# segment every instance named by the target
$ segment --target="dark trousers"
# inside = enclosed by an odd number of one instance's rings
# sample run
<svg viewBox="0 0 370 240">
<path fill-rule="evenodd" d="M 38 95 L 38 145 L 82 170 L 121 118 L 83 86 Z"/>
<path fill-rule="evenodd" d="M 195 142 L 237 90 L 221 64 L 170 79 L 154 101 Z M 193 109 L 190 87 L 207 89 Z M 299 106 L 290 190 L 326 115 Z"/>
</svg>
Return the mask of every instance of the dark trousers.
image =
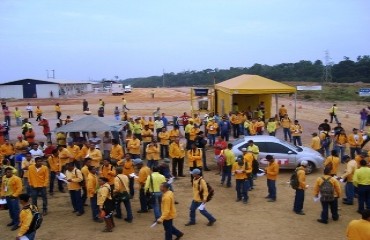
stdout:
<svg viewBox="0 0 370 240">
<path fill-rule="evenodd" d="M 123 203 L 125 207 L 127 215 L 127 220 L 131 220 L 133 219 L 132 210 L 131 206 L 130 199 L 126 199 Z M 121 202 L 117 202 L 116 205 L 116 214 L 118 218 L 121 218 L 122 216 L 121 206 Z"/>
<path fill-rule="evenodd" d="M 227 143 L 229 140 L 229 132 L 227 131 L 221 131 L 221 138 L 222 136 Z"/>
<path fill-rule="evenodd" d="M 9 213 L 11 219 L 13 224 L 17 226 L 18 226 L 20 222 L 19 217 L 20 211 L 19 204 L 19 200 L 18 198 L 6 197 L 7 205 Z"/>
<path fill-rule="evenodd" d="M 358 210 L 362 212 L 365 208 L 365 204 L 367 209 L 370 209 L 370 185 L 360 185 L 359 183 L 358 188 Z"/>
<path fill-rule="evenodd" d="M 172 175 L 175 177 L 179 176 L 183 176 L 184 159 L 185 158 L 173 158 L 172 161 Z"/>
<path fill-rule="evenodd" d="M 33 118 L 33 111 L 28 111 L 28 118 Z"/>
<path fill-rule="evenodd" d="M 301 136 L 293 136 L 293 144 L 296 146 L 302 146 Z"/>
<path fill-rule="evenodd" d="M 148 203 L 144 188 L 142 187 L 141 186 L 139 194 L 140 206 L 141 209 L 139 210 L 143 211 L 147 211 L 148 209 Z"/>
<path fill-rule="evenodd" d="M 178 237 L 182 234 L 174 225 L 173 227 L 173 219 L 169 219 L 171 220 L 165 220 L 163 221 L 163 225 L 165 232 L 165 240 L 170 240 L 174 239 L 172 237 L 174 234 L 177 238 Z"/>
<path fill-rule="evenodd" d="M 50 177 L 49 192 L 52 193 L 54 192 L 54 184 L 56 177 L 56 172 L 51 171 L 50 173 Z M 63 191 L 63 181 L 61 181 L 57 179 L 58 186 L 58 190 L 61 191 Z"/>
<path fill-rule="evenodd" d="M 202 157 L 203 169 L 207 170 L 208 169 L 206 157 L 206 150 L 204 146 L 202 149 Z"/>
<path fill-rule="evenodd" d="M 43 210 L 46 211 L 47 209 L 47 202 L 46 187 L 39 187 L 37 188 L 31 187 L 31 192 L 32 204 L 37 206 L 37 200 L 39 195 L 41 195 L 43 203 Z"/>
<path fill-rule="evenodd" d="M 294 202 L 294 206 L 293 211 L 297 213 L 302 212 L 304 203 L 305 192 L 304 189 L 296 189 L 295 199 Z"/>
<path fill-rule="evenodd" d="M 355 189 L 353 183 L 354 182 L 348 182 L 348 180 L 345 186 L 346 202 L 351 203 L 353 203 L 353 201 L 355 194 Z M 370 205 L 369 206 L 370 208 Z"/>
<path fill-rule="evenodd" d="M 236 179 L 236 185 L 237 199 L 239 200 L 243 199 L 244 202 L 248 201 L 249 196 L 248 198 L 249 183 L 248 179 Z"/>
<path fill-rule="evenodd" d="M 94 196 L 90 198 L 90 205 L 92 213 L 92 219 L 94 220 L 99 219 L 99 208 L 97 204 L 97 195 L 95 194 Z"/>
<path fill-rule="evenodd" d="M 133 177 L 130 177 L 129 180 L 129 192 L 132 199 L 134 195 L 134 181 L 135 181 Z"/>
<path fill-rule="evenodd" d="M 330 202 L 322 202 L 321 200 L 322 209 L 321 216 L 321 220 L 325 221 L 326 223 L 328 220 L 329 208 L 329 206 L 331 211 L 333 220 L 335 220 L 339 219 L 338 210 L 338 200 L 336 197 L 335 200 Z"/>
<path fill-rule="evenodd" d="M 84 213 L 83 205 L 82 200 L 81 194 L 81 190 L 69 190 L 71 200 L 74 211 L 81 213 L 81 214 Z"/>
<path fill-rule="evenodd" d="M 240 133 L 240 129 L 239 124 L 232 124 L 233 132 L 233 137 L 235 138 L 239 138 Z"/>
<path fill-rule="evenodd" d="M 169 146 L 167 145 L 160 144 L 160 154 L 162 159 L 170 157 L 169 156 Z"/>
<path fill-rule="evenodd" d="M 147 166 L 152 169 L 154 167 L 158 166 L 159 165 L 159 161 L 157 160 L 148 160 L 147 162 Z"/>
<path fill-rule="evenodd" d="M 60 120 L 61 114 L 63 113 L 59 112 L 56 112 L 57 118 L 58 119 Z"/>
<path fill-rule="evenodd" d="M 291 132 L 289 128 L 283 128 L 284 137 L 285 141 L 288 141 L 288 136 L 289 138 L 290 143 L 292 141 Z"/>
<path fill-rule="evenodd" d="M 230 165 L 228 166 L 223 166 L 222 176 L 221 181 L 222 185 L 225 181 L 226 180 L 227 182 L 226 184 L 229 188 L 231 185 L 231 168 L 232 166 Z M 227 180 L 225 179 L 227 178 Z"/>
<path fill-rule="evenodd" d="M 193 200 L 190 207 L 190 222 L 192 223 L 196 223 L 196 211 L 198 208 L 202 203 L 203 202 L 197 202 Z M 214 222 L 216 220 L 206 209 L 202 209 L 204 210 L 200 210 L 200 213 L 205 217 L 209 220 L 207 221 Z"/>
<path fill-rule="evenodd" d="M 361 154 L 361 148 L 359 147 L 350 147 L 350 153 L 351 159 L 354 159 L 355 157 L 355 152 L 357 155 Z"/>
<path fill-rule="evenodd" d="M 268 195 L 269 198 L 275 200 L 276 200 L 276 180 L 267 179 Z"/>
<path fill-rule="evenodd" d="M 86 186 L 83 186 L 82 189 L 82 196 L 81 197 L 83 206 L 86 202 L 87 198 L 87 190 Z"/>
</svg>

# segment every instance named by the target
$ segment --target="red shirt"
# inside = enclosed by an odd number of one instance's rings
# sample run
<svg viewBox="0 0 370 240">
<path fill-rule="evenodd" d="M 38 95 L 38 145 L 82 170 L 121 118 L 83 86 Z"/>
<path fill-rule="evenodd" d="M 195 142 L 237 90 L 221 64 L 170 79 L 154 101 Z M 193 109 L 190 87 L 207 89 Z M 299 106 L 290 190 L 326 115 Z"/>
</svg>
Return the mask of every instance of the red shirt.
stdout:
<svg viewBox="0 0 370 240">
<path fill-rule="evenodd" d="M 38 123 L 40 124 L 38 125 L 43 126 L 43 133 L 46 134 L 50 133 L 50 127 L 48 121 L 45 119 L 42 120 Z"/>
<path fill-rule="evenodd" d="M 56 148 L 53 146 L 49 146 L 45 148 L 44 153 L 46 155 L 51 155 L 53 150 Z"/>
<path fill-rule="evenodd" d="M 182 115 L 180 118 L 182 119 L 183 126 L 189 125 L 188 124 L 189 121 L 188 120 L 190 116 L 186 115 Z"/>
<path fill-rule="evenodd" d="M 216 141 L 214 145 L 214 149 L 215 155 L 220 155 L 221 151 L 227 148 L 227 142 L 222 140 L 220 141 Z"/>
</svg>

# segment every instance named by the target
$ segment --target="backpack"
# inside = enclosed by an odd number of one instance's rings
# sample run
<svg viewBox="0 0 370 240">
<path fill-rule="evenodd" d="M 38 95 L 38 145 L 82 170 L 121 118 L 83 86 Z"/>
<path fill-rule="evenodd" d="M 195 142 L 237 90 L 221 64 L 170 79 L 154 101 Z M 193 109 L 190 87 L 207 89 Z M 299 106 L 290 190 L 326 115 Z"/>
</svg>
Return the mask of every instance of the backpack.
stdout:
<svg viewBox="0 0 370 240">
<path fill-rule="evenodd" d="M 226 162 L 226 158 L 224 154 L 222 152 L 219 156 L 217 161 L 218 161 L 219 166 L 224 167 Z"/>
<path fill-rule="evenodd" d="M 207 182 L 206 181 L 206 185 L 208 190 L 208 195 L 206 201 L 207 202 L 211 201 L 215 193 L 215 192 L 211 185 Z M 199 195 L 202 200 L 203 198 L 203 191 L 205 190 L 201 189 L 200 188 L 200 181 L 205 181 L 204 179 L 200 179 L 198 187 Z"/>
<path fill-rule="evenodd" d="M 296 169 L 292 174 L 290 178 L 290 187 L 291 185 L 292 189 L 296 189 L 294 190 L 298 189 L 299 185 L 298 175 L 297 174 L 298 170 Z"/>
<path fill-rule="evenodd" d="M 326 148 L 327 147 L 330 145 L 331 141 L 329 134 L 325 132 L 325 137 L 322 141 L 321 139 L 321 143 L 322 147 Z"/>
<path fill-rule="evenodd" d="M 320 200 L 323 202 L 330 202 L 334 201 L 334 188 L 333 184 L 329 181 L 331 177 L 330 177 L 326 179 L 323 177 L 322 176 L 323 182 L 320 186 L 319 189 L 321 196 Z"/>
<path fill-rule="evenodd" d="M 259 170 L 259 163 L 255 158 L 252 162 L 252 172 L 255 176 L 258 172 Z"/>
<path fill-rule="evenodd" d="M 41 227 L 43 221 L 43 217 L 42 215 L 35 206 L 31 205 L 29 207 L 30 211 L 31 209 L 32 216 L 32 220 L 29 228 L 27 232 L 25 233 L 28 234 L 34 232 Z"/>
</svg>

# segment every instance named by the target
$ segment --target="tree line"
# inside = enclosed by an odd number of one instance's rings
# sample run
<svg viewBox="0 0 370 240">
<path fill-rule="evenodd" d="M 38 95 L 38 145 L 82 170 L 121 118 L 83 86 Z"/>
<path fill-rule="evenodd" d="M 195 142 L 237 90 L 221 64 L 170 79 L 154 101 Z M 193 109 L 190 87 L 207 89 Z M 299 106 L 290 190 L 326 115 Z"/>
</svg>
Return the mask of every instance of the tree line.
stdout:
<svg viewBox="0 0 370 240">
<path fill-rule="evenodd" d="M 321 60 L 312 61 L 302 60 L 295 63 L 284 63 L 271 66 L 257 63 L 250 67 L 232 67 L 228 69 L 207 69 L 200 71 L 185 71 L 178 73 L 165 73 L 164 76 L 154 76 L 138 78 L 133 78 L 122 80 L 126 85 L 130 84 L 134 87 L 168 87 L 189 86 L 210 85 L 244 74 L 249 74 L 258 75 L 278 81 L 314 82 L 323 82 L 324 78 L 324 71 L 326 67 Z M 345 56 L 342 61 L 329 66 L 332 78 L 332 82 L 343 83 L 350 83 L 359 82 L 370 83 L 370 55 L 358 56 L 355 61 Z"/>
</svg>

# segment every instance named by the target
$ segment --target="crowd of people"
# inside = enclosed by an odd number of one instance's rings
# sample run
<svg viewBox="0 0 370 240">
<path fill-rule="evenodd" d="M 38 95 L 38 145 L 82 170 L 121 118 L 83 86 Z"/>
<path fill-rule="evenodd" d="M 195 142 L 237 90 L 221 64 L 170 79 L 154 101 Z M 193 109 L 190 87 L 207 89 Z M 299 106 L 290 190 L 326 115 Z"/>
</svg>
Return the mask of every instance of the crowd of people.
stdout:
<svg viewBox="0 0 370 240">
<path fill-rule="evenodd" d="M 48 195 L 53 196 L 56 183 L 59 192 L 64 193 L 67 187 L 71 203 L 71 210 L 78 216 L 84 215 L 88 201 L 91 211 L 91 220 L 98 223 L 105 222 L 104 232 L 112 232 L 115 226 L 114 218 L 121 219 L 132 224 L 134 215 L 130 204 L 135 195 L 139 195 L 140 209 L 136 212 L 143 215 L 152 209 L 155 223 L 163 224 L 165 231 L 165 239 L 180 238 L 185 234 L 174 226 L 173 221 L 176 217 L 176 201 L 173 181 L 186 176 L 185 166 L 189 167 L 193 198 L 190 209 L 188 226 L 196 224 L 196 213 L 197 209 L 208 221 L 207 226 L 213 226 L 217 219 L 205 209 L 205 205 L 212 197 L 213 189 L 203 177 L 204 171 L 210 171 L 207 162 L 207 149 L 213 149 L 221 185 L 232 187 L 232 178 L 235 178 L 236 201 L 247 204 L 249 199 L 248 192 L 254 190 L 254 182 L 261 171 L 259 167 L 259 148 L 251 139 L 248 143 L 248 147 L 242 149 L 243 156 L 234 156 L 231 140 L 243 136 L 268 134 L 274 137 L 278 128 L 282 128 L 285 139 L 301 147 L 303 129 L 298 120 L 291 121 L 283 104 L 275 117 L 266 120 L 264 102 L 260 103 L 256 113 L 249 110 L 242 113 L 234 103 L 234 111 L 227 115 L 220 116 L 216 113 L 207 114 L 202 120 L 198 113 L 191 116 L 186 113 L 178 117 L 174 117 L 171 125 L 166 115 L 157 108 L 151 117 L 130 117 L 126 99 L 122 98 L 122 106 L 114 109 L 114 117 L 124 123 L 123 129 L 117 133 L 106 131 L 101 139 L 97 132 L 66 133 L 58 130 L 59 126 L 73 122 L 69 115 L 63 120 L 60 103 L 55 105 L 57 123 L 55 137 L 51 135 L 50 125 L 39 106 L 36 107 L 36 123 L 43 128 L 43 134 L 46 138 L 46 145 L 42 142 L 38 142 L 30 120 L 34 118 L 31 104 L 27 105 L 28 118 L 22 119 L 22 115 L 17 107 L 14 114 L 17 124 L 21 129 L 16 142 L 12 143 L 2 126 L 0 130 L 0 151 L 2 159 L 1 173 L 2 177 L 1 198 L 5 199 L 9 210 L 11 221 L 8 225 L 14 231 L 19 229 L 18 238 L 24 235 L 31 239 L 35 239 L 35 232 L 29 232 L 30 217 L 22 217 L 25 211 L 19 209 L 19 200 L 26 209 L 37 205 L 44 216 L 49 215 Z M 334 104 L 329 113 L 332 120 L 337 121 L 337 126 L 332 130 L 327 119 L 318 127 L 319 133 L 313 133 L 311 147 L 326 157 L 324 174 L 315 181 L 314 194 L 322 203 L 322 212 L 318 222 L 328 224 L 329 207 L 334 221 L 338 220 L 338 200 L 342 195 L 340 181 L 346 182 L 344 204 L 354 205 L 354 197 L 358 196 L 358 212 L 362 214 L 364 220 L 369 221 L 370 198 L 370 172 L 368 154 L 361 150 L 364 144 L 363 135 L 356 129 L 347 137 L 336 115 L 337 108 Z M 296 170 L 297 182 L 293 211 L 300 216 L 305 214 L 303 210 L 305 194 L 307 187 L 305 169 L 309 163 L 303 160 Z M 277 190 L 276 183 L 279 173 L 279 165 L 272 155 L 266 155 L 268 165 L 264 170 L 267 180 L 267 202 L 277 202 Z M 100 98 L 98 117 L 104 117 L 105 102 Z M 347 164 L 345 172 L 341 177 L 338 170 L 341 162 Z M 361 234 L 351 229 L 361 224 L 351 223 L 347 234 Z M 4 114 L 7 128 L 11 126 L 10 114 Z M 88 103 L 85 99 L 82 104 L 84 113 L 89 110 Z M 121 202 L 126 209 L 126 217 L 122 217 Z M 346 143 L 350 148 L 350 155 L 346 155 Z M 38 198 L 42 199 L 42 205 L 38 204 Z M 136 183 L 139 189 L 138 194 L 135 190 Z M 2 109 L 9 111 L 6 105 Z"/>
</svg>

